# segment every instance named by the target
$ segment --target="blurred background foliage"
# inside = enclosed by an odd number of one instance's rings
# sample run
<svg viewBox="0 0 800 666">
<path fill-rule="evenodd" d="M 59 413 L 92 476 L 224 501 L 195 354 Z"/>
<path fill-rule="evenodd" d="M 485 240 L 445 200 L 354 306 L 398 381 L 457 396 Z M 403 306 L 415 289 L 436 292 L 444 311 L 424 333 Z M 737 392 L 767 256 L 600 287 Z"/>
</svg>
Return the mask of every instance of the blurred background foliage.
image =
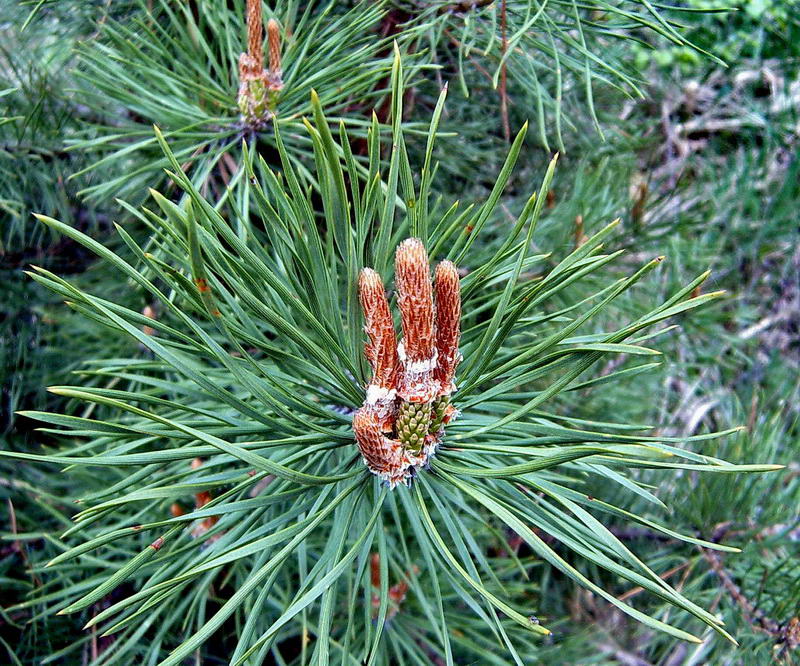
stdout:
<svg viewBox="0 0 800 666">
<path fill-rule="evenodd" d="M 800 272 L 800 162 L 800 4 L 795 0 L 692 0 L 653 12 L 639 2 L 509 2 L 395 3 L 367 9 L 346 1 L 318 6 L 328 19 L 372 12 L 363 37 L 373 50 L 360 55 L 366 63 L 386 58 L 392 38 L 423 65 L 405 96 L 411 146 L 415 122 L 427 122 L 445 80 L 452 90 L 442 121 L 439 186 L 444 201 L 484 197 L 502 163 L 507 137 L 528 119 L 532 128 L 490 230 L 502 239 L 556 149 L 563 153 L 535 241 L 538 250 L 559 256 L 618 216 L 622 221 L 610 249 L 625 248 L 630 266 L 665 253 L 668 267 L 647 277 L 645 286 L 621 297 L 614 315 L 617 321 L 675 291 L 685 277 L 712 269 L 708 290 L 726 289 L 726 298 L 660 335 L 665 362 L 630 384 L 630 393 L 575 392 L 558 406 L 572 417 L 650 424 L 669 434 L 682 435 L 742 425 L 743 431 L 707 452 L 734 462 L 763 461 L 788 465 L 782 474 L 746 477 L 644 472 L 641 478 L 670 510 L 672 528 L 740 546 L 742 554 L 720 554 L 622 525 L 610 529 L 641 552 L 684 594 L 722 616 L 740 648 L 710 636 L 702 646 L 691 646 L 637 626 L 607 604 L 544 567 L 529 566 L 533 587 L 511 593 L 535 596 L 535 606 L 556 632 L 552 646 L 531 646 L 531 663 L 632 664 L 800 663 Z M 148 129 L 153 122 L 180 131 L 193 123 L 184 88 L 169 98 L 169 89 L 202 55 L 182 46 L 176 18 L 154 23 L 165 43 L 161 52 L 142 25 L 184 2 L 44 2 L 9 1 L 0 6 L 0 307 L 0 447 L 13 450 L 41 450 L 48 438 L 15 411 L 54 408 L 55 398 L 43 391 L 92 359 L 131 354 L 131 342 L 76 315 L 22 273 L 32 264 L 44 266 L 107 298 L 144 311 L 126 284 L 67 239 L 54 236 L 30 214 L 44 212 L 109 243 L 114 221 L 139 238 L 147 233 L 114 198 L 142 201 L 162 170 Z M 0 621 L 0 661 L 17 664 L 84 663 L 100 659 L 110 640 L 82 631 L 73 618 L 50 616 L 45 603 L 28 601 L 45 583 L 30 567 L 57 554 L 50 535 L 68 528 L 73 498 L 94 487 L 88 474 L 80 486 L 54 469 L 1 462 L 0 495 L 5 501 L 0 526 L 0 586 L 4 591 Z M 385 71 L 378 66 L 350 92 L 329 88 L 335 111 L 365 126 L 373 105 L 384 122 Z M 224 44 L 209 38 L 225 56 L 213 95 L 235 102 L 235 63 L 244 25 Z M 140 92 L 126 84 L 114 87 L 115 70 L 140 56 Z M 239 149 L 225 131 L 215 138 L 185 133 L 187 155 L 220 139 Z M 148 106 L 146 57 L 153 58 L 161 92 Z M 499 540 L 491 561 L 501 571 L 510 559 Z M 208 663 L 225 663 L 225 645 L 212 646 Z M 233 14 L 245 4 L 202 1 L 207 4 Z M 59 650 L 71 645 L 78 633 L 82 649 L 60 659 Z M 300 16 L 304 5 L 292 1 L 283 16 Z M 308 112 L 298 93 L 293 122 Z M 621 357 L 600 372 L 624 369 L 628 360 Z M 647 515 L 650 501 L 644 497 L 631 510 Z M 347 48 L 339 36 L 318 48 Z M 478 632 L 462 640 L 481 644 Z M 613 502 L 608 488 L 595 490 Z"/>
</svg>

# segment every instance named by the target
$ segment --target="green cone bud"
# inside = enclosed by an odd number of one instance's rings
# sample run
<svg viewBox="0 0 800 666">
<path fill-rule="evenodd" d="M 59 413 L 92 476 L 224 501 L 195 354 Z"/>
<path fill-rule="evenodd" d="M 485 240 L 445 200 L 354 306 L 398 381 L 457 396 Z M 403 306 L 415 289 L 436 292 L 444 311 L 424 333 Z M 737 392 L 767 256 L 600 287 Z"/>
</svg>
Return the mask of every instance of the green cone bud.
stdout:
<svg viewBox="0 0 800 666">
<path fill-rule="evenodd" d="M 417 454 L 421 452 L 431 421 L 431 403 L 412 403 L 403 401 L 400 405 L 396 422 L 397 438 L 408 449 Z"/>
<path fill-rule="evenodd" d="M 436 435 L 442 428 L 447 409 L 450 403 L 450 396 L 445 395 L 435 399 L 432 404 L 431 419 L 429 430 L 431 434 Z"/>
</svg>

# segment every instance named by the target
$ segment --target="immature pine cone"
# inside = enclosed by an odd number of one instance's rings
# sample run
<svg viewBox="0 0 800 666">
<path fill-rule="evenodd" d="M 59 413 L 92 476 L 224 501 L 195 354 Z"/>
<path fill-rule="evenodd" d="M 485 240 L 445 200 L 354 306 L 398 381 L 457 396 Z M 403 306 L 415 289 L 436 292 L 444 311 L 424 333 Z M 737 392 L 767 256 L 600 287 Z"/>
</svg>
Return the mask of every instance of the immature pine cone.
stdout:
<svg viewBox="0 0 800 666">
<path fill-rule="evenodd" d="M 399 407 L 395 426 L 398 440 L 415 455 L 419 455 L 424 447 L 431 421 L 431 403 L 411 403 L 402 401 Z"/>
</svg>

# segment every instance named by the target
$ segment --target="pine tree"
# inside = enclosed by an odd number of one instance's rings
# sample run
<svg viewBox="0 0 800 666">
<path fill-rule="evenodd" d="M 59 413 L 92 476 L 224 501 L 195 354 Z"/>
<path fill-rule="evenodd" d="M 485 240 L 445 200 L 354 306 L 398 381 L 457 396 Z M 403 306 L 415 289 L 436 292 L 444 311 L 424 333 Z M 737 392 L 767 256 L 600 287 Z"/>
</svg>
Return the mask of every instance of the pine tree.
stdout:
<svg viewBox="0 0 800 666">
<path fill-rule="evenodd" d="M 694 634 L 621 602 L 550 544 L 552 538 L 580 557 L 667 602 L 724 636 L 718 619 L 670 586 L 602 525 L 602 516 L 618 516 L 681 540 L 724 552 L 731 548 L 685 534 L 580 492 L 581 478 L 632 487 L 624 472 L 633 468 L 679 469 L 723 473 L 769 470 L 769 465 L 733 465 L 674 444 L 706 441 L 731 432 L 675 437 L 641 433 L 623 424 L 579 421 L 546 409 L 560 393 L 609 384 L 621 372 L 592 378 L 590 368 L 609 354 L 653 355 L 646 329 L 717 298 L 716 293 L 691 296 L 704 274 L 627 324 L 601 334 L 579 334 L 583 326 L 662 262 L 656 257 L 625 278 L 598 286 L 588 299 L 563 304 L 570 285 L 602 270 L 619 256 L 600 250 L 614 223 L 547 269 L 530 248 L 556 162 L 499 247 L 485 249 L 479 238 L 522 148 L 525 130 L 518 133 L 489 199 L 458 214 L 453 206 L 431 204 L 434 139 L 445 96 L 443 92 L 428 134 L 425 162 L 416 181 L 405 148 L 402 123 L 402 71 L 397 54 L 393 74 L 393 132 L 388 165 L 381 165 L 378 123 L 368 131 L 370 179 L 362 182 L 343 130 L 337 142 L 318 102 L 309 130 L 326 227 L 321 229 L 277 130 L 283 178 L 244 153 L 263 227 L 245 240 L 192 183 L 160 133 L 172 180 L 187 196 L 179 206 L 153 191 L 159 211 L 139 214 L 154 232 L 147 252 L 119 228 L 135 264 L 50 217 L 42 221 L 98 253 L 162 308 L 157 320 L 75 288 L 49 271 L 38 270 L 35 278 L 75 304 L 74 308 L 143 344 L 154 358 L 110 361 L 104 372 L 127 388 L 60 386 L 51 392 L 106 409 L 105 418 L 31 414 L 80 442 L 46 455 L 2 454 L 42 462 L 102 468 L 109 477 L 67 532 L 80 540 L 48 563 L 64 584 L 56 597 L 61 614 L 86 611 L 127 581 L 133 592 L 88 619 L 116 641 L 104 657 L 179 663 L 215 636 L 228 636 L 231 663 L 257 662 L 287 639 L 314 634 L 313 658 L 390 659 L 402 645 L 422 660 L 429 653 L 460 661 L 474 650 L 450 637 L 475 630 L 459 625 L 468 607 L 505 646 L 508 663 L 529 660 L 527 633 L 546 637 L 551 630 L 530 615 L 537 609 L 505 592 L 532 566 L 546 566 L 580 583 L 650 628 L 693 642 Z M 425 458 L 385 486 L 359 462 L 366 450 L 351 415 L 366 397 L 357 274 L 367 264 L 387 278 L 396 241 L 410 236 L 434 258 L 443 257 L 468 271 L 460 285 L 462 337 L 453 403 L 459 413 Z M 480 529 L 485 523 L 517 533 L 536 556 L 500 577 L 485 557 L 497 533 Z M 414 320 L 432 289 L 417 268 L 407 288 L 399 271 L 400 309 Z M 400 374 L 422 371 L 410 353 L 416 324 L 404 321 L 409 366 L 399 352 Z M 100 547 L 111 569 L 87 573 L 83 560 Z M 391 613 L 430 622 L 420 634 L 404 622 L 384 623 Z M 169 509 L 200 492 L 194 511 Z M 219 588 L 220 600 L 209 609 L 208 586 Z M 404 288 L 423 291 L 406 304 Z M 401 388 L 398 400 L 417 400 Z"/>
<path fill-rule="evenodd" d="M 773 110 L 781 99 L 773 62 L 707 86 L 660 91 L 663 75 L 643 68 L 644 58 L 715 63 L 708 50 L 734 58 L 731 43 L 773 57 L 775 29 L 796 25 L 781 7 L 730 22 L 739 38 L 717 41 L 719 16 L 631 0 L 573 3 L 269 3 L 213 0 L 75 3 L 59 1 L 16 5 L 0 83 L 3 242 L 14 254 L 9 276 L 36 255 L 34 279 L 7 291 L 2 322 L 4 411 L 21 409 L 0 448 L 0 493 L 10 495 L 0 572 L 5 598 L 0 642 L 13 662 L 178 663 L 185 658 L 232 663 L 464 663 L 541 663 L 769 659 L 790 663 L 799 638 L 795 557 L 797 473 L 740 475 L 777 468 L 750 461 L 793 463 L 798 385 L 791 366 L 791 250 L 796 164 L 775 158 L 793 141 L 791 115 Z M 691 160 L 676 180 L 669 151 L 694 142 L 686 132 L 715 112 L 734 114 L 749 80 L 755 88 L 748 117 L 769 119 L 732 136 L 708 131 L 718 155 Z M 680 129 L 663 148 L 658 139 L 672 122 Z M 563 151 L 555 171 L 549 146 Z M 702 281 L 714 265 L 713 288 Z"/>
</svg>

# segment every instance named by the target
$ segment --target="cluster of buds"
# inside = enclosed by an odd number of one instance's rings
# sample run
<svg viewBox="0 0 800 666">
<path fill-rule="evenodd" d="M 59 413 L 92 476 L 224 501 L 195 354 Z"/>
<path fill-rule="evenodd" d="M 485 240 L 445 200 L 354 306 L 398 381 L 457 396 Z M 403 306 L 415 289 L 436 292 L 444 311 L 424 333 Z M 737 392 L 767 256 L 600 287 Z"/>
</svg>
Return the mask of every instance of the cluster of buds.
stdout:
<svg viewBox="0 0 800 666">
<path fill-rule="evenodd" d="M 239 73 L 240 85 L 238 95 L 238 105 L 244 122 L 253 127 L 260 127 L 274 116 L 278 94 L 283 89 L 281 62 L 280 27 L 275 19 L 269 19 L 267 27 L 269 68 L 264 70 L 263 41 L 263 26 L 261 0 L 247 0 L 246 14 L 248 33 L 248 50 L 239 57 Z"/>
<path fill-rule="evenodd" d="M 359 277 L 359 296 L 365 319 L 365 329 L 368 339 L 364 352 L 374 374 L 367 387 L 365 401 L 353 417 L 353 431 L 364 461 L 368 468 L 393 488 L 400 483 L 407 484 L 417 469 L 427 464 L 441 441 L 445 426 L 458 414 L 449 399 L 455 390 L 454 377 L 456 368 L 461 359 L 459 348 L 461 303 L 458 271 L 452 262 L 444 261 L 437 266 L 432 284 L 427 253 L 421 241 L 411 237 L 400 244 L 396 251 L 395 264 L 397 299 L 401 317 L 403 336 L 398 345 L 388 300 L 380 276 L 373 269 L 365 268 Z"/>
</svg>

